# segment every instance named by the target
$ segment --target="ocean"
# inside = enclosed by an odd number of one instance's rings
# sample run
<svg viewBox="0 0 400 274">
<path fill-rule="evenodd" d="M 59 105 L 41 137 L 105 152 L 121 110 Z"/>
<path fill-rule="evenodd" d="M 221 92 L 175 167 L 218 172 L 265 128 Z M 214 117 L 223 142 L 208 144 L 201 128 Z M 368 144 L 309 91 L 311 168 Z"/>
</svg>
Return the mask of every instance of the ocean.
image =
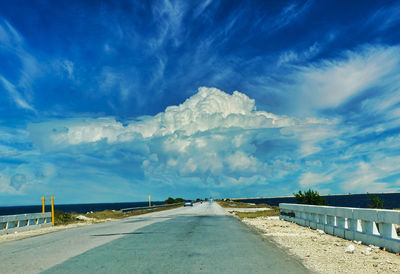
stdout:
<svg viewBox="0 0 400 274">
<path fill-rule="evenodd" d="M 126 202 L 124 203 L 103 203 L 81 204 L 55 204 L 55 210 L 60 210 L 65 212 L 86 213 L 92 211 L 115 210 L 119 210 L 123 208 L 143 207 L 148 206 L 149 202 Z M 42 205 L 28 205 L 24 206 L 14 206 L 0 207 L 0 216 L 7 215 L 11 215 L 29 213 L 38 213 L 42 211 Z M 161 201 L 152 201 L 152 205 L 158 205 L 164 203 Z M 51 211 L 50 205 L 45 205 L 46 212 Z"/>
<path fill-rule="evenodd" d="M 148 206 L 148 202 L 127 202 L 123 203 L 103 203 L 81 204 L 55 204 L 55 209 L 67 212 L 84 213 L 92 211 L 115 210 L 119 210 L 123 208 L 127 208 Z M 346 195 L 321 195 L 326 198 L 326 200 L 329 206 L 351 207 L 364 208 L 369 208 L 370 202 L 366 194 L 348 194 Z M 25 206 L 14 206 L 0 207 L 0 216 L 29 213 L 37 213 L 42 211 L 42 205 L 27 205 Z M 265 203 L 272 206 L 277 206 L 281 203 L 298 203 L 294 197 L 273 197 L 269 198 L 244 198 L 239 201 L 258 204 L 261 203 Z M 400 193 L 375 193 L 378 197 L 384 201 L 384 208 L 387 209 L 400 208 Z M 152 205 L 158 205 L 164 203 L 161 201 L 154 201 Z M 50 205 L 46 205 L 46 212 L 50 211 Z"/>
<path fill-rule="evenodd" d="M 364 208 L 369 208 L 370 202 L 368 198 L 367 194 L 347 194 L 343 195 L 322 195 L 320 196 L 325 197 L 326 201 L 329 206 L 347 207 Z M 236 200 L 239 201 L 258 204 L 263 203 L 273 206 L 277 206 L 281 203 L 297 203 L 297 200 L 293 197 L 272 197 L 270 198 L 256 198 L 240 199 Z M 400 193 L 370 193 L 376 195 L 382 200 L 384 201 L 384 208 L 389 209 L 400 208 Z"/>
</svg>

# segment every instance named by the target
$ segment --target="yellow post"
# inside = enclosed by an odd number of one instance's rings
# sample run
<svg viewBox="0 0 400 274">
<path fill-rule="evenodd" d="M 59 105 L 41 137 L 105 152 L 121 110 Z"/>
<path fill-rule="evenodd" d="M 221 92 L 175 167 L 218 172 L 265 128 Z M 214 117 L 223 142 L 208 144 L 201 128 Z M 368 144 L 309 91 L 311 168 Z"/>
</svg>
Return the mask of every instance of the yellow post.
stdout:
<svg viewBox="0 0 400 274">
<path fill-rule="evenodd" d="M 44 196 L 40 199 L 42 199 L 42 213 L 45 213 L 45 197 Z"/>
<path fill-rule="evenodd" d="M 51 196 L 51 206 L 52 218 L 52 222 L 54 226 L 54 198 L 55 197 Z"/>
<path fill-rule="evenodd" d="M 149 207 L 151 207 L 151 196 L 149 194 Z"/>
</svg>

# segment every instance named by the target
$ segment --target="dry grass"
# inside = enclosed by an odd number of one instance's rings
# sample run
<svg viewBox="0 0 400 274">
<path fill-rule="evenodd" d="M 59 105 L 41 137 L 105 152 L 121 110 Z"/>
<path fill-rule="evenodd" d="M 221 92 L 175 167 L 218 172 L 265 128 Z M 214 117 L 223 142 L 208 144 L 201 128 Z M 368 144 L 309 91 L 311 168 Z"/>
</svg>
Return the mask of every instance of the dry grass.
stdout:
<svg viewBox="0 0 400 274">
<path fill-rule="evenodd" d="M 271 208 L 271 210 L 260 211 L 252 212 L 240 212 L 232 211 L 233 213 L 241 219 L 246 218 L 268 217 L 271 216 L 279 216 L 280 212 L 278 206 L 270 206 L 266 204 L 252 204 L 240 202 L 226 201 L 218 200 L 217 202 L 221 207 L 226 208 Z"/>
<path fill-rule="evenodd" d="M 261 208 L 270 207 L 269 205 L 265 204 L 252 204 L 241 202 L 226 201 L 218 200 L 216 201 L 221 207 L 226 208 Z"/>
<path fill-rule="evenodd" d="M 270 206 L 271 210 L 262 211 L 252 212 L 234 212 L 236 216 L 237 216 L 241 219 L 246 218 L 253 218 L 262 217 L 279 216 L 280 214 L 279 207 L 271 207 Z"/>
</svg>

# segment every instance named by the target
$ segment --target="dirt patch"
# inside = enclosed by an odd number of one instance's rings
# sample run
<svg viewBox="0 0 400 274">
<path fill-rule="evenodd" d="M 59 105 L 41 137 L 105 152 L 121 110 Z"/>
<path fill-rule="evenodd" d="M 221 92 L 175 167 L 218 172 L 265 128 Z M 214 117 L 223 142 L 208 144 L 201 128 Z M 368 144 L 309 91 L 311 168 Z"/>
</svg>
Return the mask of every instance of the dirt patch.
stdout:
<svg viewBox="0 0 400 274">
<path fill-rule="evenodd" d="M 273 206 L 272 207 L 264 208 L 258 207 L 260 208 L 241 208 L 237 207 L 231 208 L 224 208 L 224 210 L 228 213 L 236 216 L 241 219 L 246 218 L 253 218 L 264 217 L 279 216 L 280 212 L 279 207 L 275 207 Z"/>
<path fill-rule="evenodd" d="M 270 208 L 262 207 L 264 208 L 224 208 L 226 211 L 231 212 L 255 212 L 262 211 L 273 210 Z"/>
<path fill-rule="evenodd" d="M 320 273 L 400 273 L 400 255 L 384 251 L 376 247 L 367 246 L 326 234 L 323 231 L 315 230 L 282 220 L 275 220 L 261 217 L 259 218 L 245 218 L 241 220 L 247 224 L 254 227 L 258 230 L 266 237 L 279 245 L 290 253 L 302 259 L 304 265 L 311 270 Z M 354 252 L 346 253 L 346 249 L 351 250 L 350 244 L 354 246 Z"/>
<path fill-rule="evenodd" d="M 75 227 L 90 225 L 93 223 L 91 222 L 82 222 L 78 223 L 65 225 L 61 225 L 49 227 L 41 228 L 33 230 L 28 231 L 16 232 L 9 234 L 0 235 L 0 243 L 27 238 L 58 231 Z"/>
<path fill-rule="evenodd" d="M 217 204 L 224 208 L 242 208 L 240 209 L 249 208 L 270 208 L 270 206 L 265 204 L 256 204 L 240 202 L 228 201 L 226 201 L 219 200 L 215 202 L 219 203 Z"/>
</svg>

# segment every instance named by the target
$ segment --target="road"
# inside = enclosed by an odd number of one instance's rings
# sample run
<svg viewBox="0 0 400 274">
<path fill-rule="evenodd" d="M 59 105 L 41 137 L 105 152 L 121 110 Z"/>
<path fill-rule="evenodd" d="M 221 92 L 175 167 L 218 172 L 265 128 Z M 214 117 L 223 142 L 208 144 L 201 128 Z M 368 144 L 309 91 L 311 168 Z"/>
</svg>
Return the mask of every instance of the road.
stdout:
<svg viewBox="0 0 400 274">
<path fill-rule="evenodd" d="M 0 273 L 165 273 L 309 273 L 300 262 L 293 258 L 232 216 L 226 215 L 224 210 L 215 203 L 203 203 L 188 207 L 173 209 L 90 226 L 79 227 L 15 241 L 0 244 Z"/>
</svg>

